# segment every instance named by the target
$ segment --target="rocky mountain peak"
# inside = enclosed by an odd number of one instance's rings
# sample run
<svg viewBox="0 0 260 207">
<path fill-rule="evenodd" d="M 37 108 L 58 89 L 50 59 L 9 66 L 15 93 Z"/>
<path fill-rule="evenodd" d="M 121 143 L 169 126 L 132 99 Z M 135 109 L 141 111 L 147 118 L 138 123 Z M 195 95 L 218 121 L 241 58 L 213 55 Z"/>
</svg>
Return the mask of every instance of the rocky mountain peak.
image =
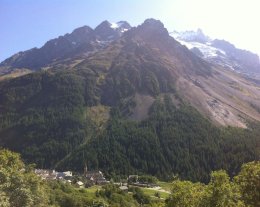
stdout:
<svg viewBox="0 0 260 207">
<path fill-rule="evenodd" d="M 109 21 L 106 20 L 102 22 L 95 28 L 96 33 L 97 32 L 111 28 L 111 23 Z"/>
<path fill-rule="evenodd" d="M 88 26 L 83 26 L 81 27 L 80 27 L 76 29 L 72 32 L 72 34 L 81 35 L 87 35 L 92 32 L 93 32 L 93 29 Z"/>
<path fill-rule="evenodd" d="M 120 25 L 118 26 L 125 29 L 131 29 L 131 25 L 126 21 L 120 21 L 116 23 L 118 24 L 116 25 Z"/>
<path fill-rule="evenodd" d="M 163 23 L 161 21 L 154 19 L 150 18 L 152 19 L 149 19 L 145 20 L 143 24 L 140 26 L 147 29 L 154 30 L 163 31 L 163 32 L 167 31 L 168 34 L 168 32 L 166 28 L 165 28 Z"/>
<path fill-rule="evenodd" d="M 111 41 L 115 40 L 120 37 L 123 33 L 131 28 L 130 24 L 124 21 L 122 21 L 115 23 L 111 23 L 106 20 L 107 21 L 104 21 L 95 28 L 95 32 L 98 37 L 99 40 L 102 41 Z"/>
<path fill-rule="evenodd" d="M 164 26 L 162 22 L 158 20 L 152 19 L 149 19 L 145 20 L 143 24 L 142 24 L 136 28 L 136 33 L 133 30 L 133 33 L 137 34 L 141 36 L 146 39 L 150 39 L 153 42 L 160 42 L 168 38 L 169 36 L 169 34 L 167 30 Z"/>
<path fill-rule="evenodd" d="M 203 33 L 202 29 L 198 28 L 197 31 L 193 31 L 191 30 L 182 32 L 178 32 L 174 31 L 173 34 L 173 35 L 175 38 L 183 40 L 183 41 L 192 42 L 206 43 L 210 41 L 210 38 Z"/>
</svg>

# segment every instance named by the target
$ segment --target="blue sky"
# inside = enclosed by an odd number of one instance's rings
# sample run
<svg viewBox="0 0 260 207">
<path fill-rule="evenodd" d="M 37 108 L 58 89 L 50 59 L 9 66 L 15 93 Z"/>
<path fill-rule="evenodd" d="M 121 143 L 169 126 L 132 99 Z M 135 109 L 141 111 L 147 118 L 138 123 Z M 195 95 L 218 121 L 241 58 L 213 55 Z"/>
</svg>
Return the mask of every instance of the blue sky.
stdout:
<svg viewBox="0 0 260 207">
<path fill-rule="evenodd" d="M 27 50 L 33 47 L 40 47 L 48 40 L 70 32 L 76 28 L 85 25 L 95 27 L 104 20 L 115 22 L 122 20 L 128 21 L 131 25 L 135 26 L 142 23 L 147 18 L 155 18 L 161 20 L 165 25 L 169 31 L 202 28 L 205 33 L 214 38 L 223 38 L 232 42 L 239 47 L 260 53 L 260 32 L 258 28 L 258 20 L 260 19 L 259 4 L 259 0 L 157 0 L 0 0 L 0 61 L 19 51 Z"/>
</svg>

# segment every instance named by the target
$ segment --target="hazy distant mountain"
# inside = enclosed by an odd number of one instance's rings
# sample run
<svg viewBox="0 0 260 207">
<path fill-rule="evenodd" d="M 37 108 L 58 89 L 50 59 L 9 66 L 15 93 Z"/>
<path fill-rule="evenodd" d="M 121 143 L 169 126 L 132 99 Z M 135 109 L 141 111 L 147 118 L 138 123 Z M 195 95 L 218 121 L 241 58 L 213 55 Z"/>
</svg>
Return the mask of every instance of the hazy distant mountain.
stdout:
<svg viewBox="0 0 260 207">
<path fill-rule="evenodd" d="M 219 40 L 217 39 L 213 40 L 204 34 L 201 29 L 196 30 L 198 31 L 172 32 L 171 35 L 198 55 L 203 58 L 212 63 L 220 65 L 224 67 L 249 76 L 250 77 L 260 77 L 260 60 L 257 54 L 255 54 L 249 51 L 243 50 L 237 48 L 232 44 L 227 41 L 223 40 Z"/>
<path fill-rule="evenodd" d="M 205 35 L 201 29 L 196 30 L 198 31 L 189 31 L 179 32 L 175 31 L 172 33 L 171 34 L 176 37 L 176 39 L 188 42 L 198 42 L 203 44 L 207 44 L 206 43 L 211 41 L 209 37 Z"/>
</svg>

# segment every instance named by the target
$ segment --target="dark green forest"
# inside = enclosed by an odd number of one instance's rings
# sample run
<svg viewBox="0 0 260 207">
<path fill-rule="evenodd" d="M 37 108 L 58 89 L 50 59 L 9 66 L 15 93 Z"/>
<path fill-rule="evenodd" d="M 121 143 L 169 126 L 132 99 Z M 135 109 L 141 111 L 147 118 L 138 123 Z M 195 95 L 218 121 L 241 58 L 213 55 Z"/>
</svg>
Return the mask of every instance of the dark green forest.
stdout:
<svg viewBox="0 0 260 207">
<path fill-rule="evenodd" d="M 259 141 L 257 129 L 241 130 L 234 128 L 217 128 L 190 106 L 184 105 L 177 109 L 172 103 L 170 98 L 166 96 L 163 101 L 156 101 L 151 108 L 149 118 L 143 122 L 128 121 L 117 116 L 111 119 L 103 133 L 92 139 L 88 143 L 81 147 L 68 158 L 63 160 L 59 167 L 68 167 L 75 170 L 82 170 L 84 162 L 82 162 L 83 157 L 90 169 L 102 169 L 109 175 L 126 175 L 138 173 L 146 173 L 154 175 L 162 179 L 172 179 L 172 177 L 177 175 L 181 178 L 184 178 L 195 181 L 199 180 L 208 182 L 210 171 L 223 168 L 227 170 L 231 175 L 237 174 L 242 164 L 251 160 L 255 160 L 259 154 Z"/>
<path fill-rule="evenodd" d="M 260 147 L 260 123 L 248 123 L 248 129 L 244 129 L 228 127 L 224 128 L 215 126 L 191 106 L 183 101 L 174 89 L 174 83 L 170 81 L 167 73 L 158 76 L 155 65 L 150 71 L 138 70 L 130 76 L 132 69 L 115 72 L 108 72 L 101 69 L 94 71 L 88 68 L 59 72 L 39 72 L 13 79 L 0 82 L 0 145 L 20 153 L 27 163 L 36 163 L 38 168 L 54 168 L 68 170 L 83 171 L 85 162 L 89 169 L 101 169 L 109 178 L 118 175 L 124 176 L 135 173 L 154 175 L 165 180 L 170 180 L 177 175 L 181 178 L 197 181 L 209 182 L 210 176 L 210 171 L 223 168 L 232 176 L 238 172 L 243 163 L 259 159 Z M 136 92 L 153 96 L 155 101 L 150 108 L 148 117 L 142 121 L 129 120 L 128 117 L 135 106 L 133 97 Z M 86 113 L 87 109 L 99 105 L 104 105 L 110 108 L 109 119 L 101 129 Z M 172 93 L 179 102 L 178 106 L 173 103 L 171 97 Z"/>
</svg>

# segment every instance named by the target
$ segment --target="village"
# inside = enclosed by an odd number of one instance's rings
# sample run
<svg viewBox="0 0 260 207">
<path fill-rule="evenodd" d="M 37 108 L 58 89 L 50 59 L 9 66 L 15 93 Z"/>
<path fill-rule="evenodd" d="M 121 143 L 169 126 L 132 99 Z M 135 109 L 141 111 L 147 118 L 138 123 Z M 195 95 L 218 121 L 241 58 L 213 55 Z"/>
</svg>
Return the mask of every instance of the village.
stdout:
<svg viewBox="0 0 260 207">
<path fill-rule="evenodd" d="M 148 179 L 144 179 L 144 176 L 133 175 L 129 175 L 128 178 L 120 182 L 115 182 L 107 180 L 101 170 L 88 171 L 86 166 L 83 175 L 77 174 L 73 174 L 73 172 L 72 171 L 68 171 L 60 172 L 54 170 L 48 169 L 35 169 L 35 174 L 42 178 L 44 180 L 50 181 L 53 180 L 61 181 L 61 182 L 70 184 L 78 188 L 87 188 L 91 187 L 95 185 L 100 186 L 112 183 L 118 186 L 119 188 L 120 189 L 124 191 L 128 191 L 128 189 L 129 185 L 133 186 L 151 188 L 158 188 L 159 186 L 153 181 Z"/>
</svg>

